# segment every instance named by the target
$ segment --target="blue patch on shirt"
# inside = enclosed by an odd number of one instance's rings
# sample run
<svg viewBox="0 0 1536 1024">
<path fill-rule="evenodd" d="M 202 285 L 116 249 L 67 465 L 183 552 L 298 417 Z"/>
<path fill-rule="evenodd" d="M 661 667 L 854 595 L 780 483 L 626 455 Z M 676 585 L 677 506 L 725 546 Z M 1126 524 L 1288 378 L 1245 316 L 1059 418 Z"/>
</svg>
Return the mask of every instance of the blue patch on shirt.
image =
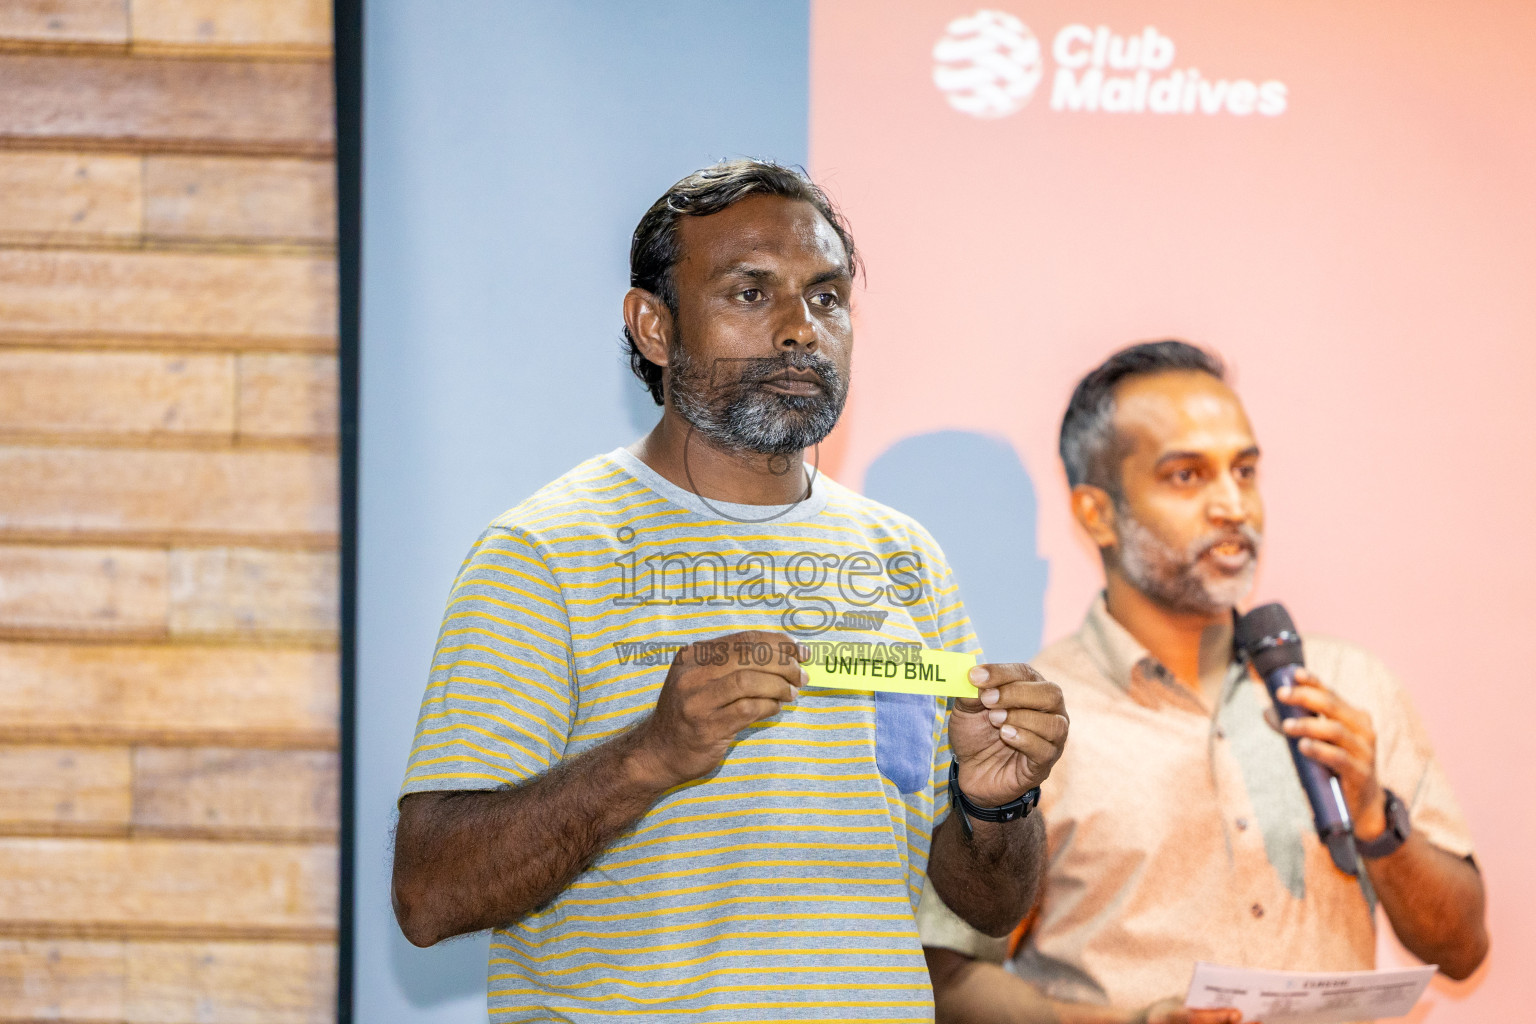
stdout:
<svg viewBox="0 0 1536 1024">
<path fill-rule="evenodd" d="M 882 692 L 875 692 L 876 716 L 876 759 L 879 772 L 905 794 L 913 793 L 931 784 L 935 751 L 934 726 L 936 712 L 935 698 L 926 695 Z"/>
</svg>

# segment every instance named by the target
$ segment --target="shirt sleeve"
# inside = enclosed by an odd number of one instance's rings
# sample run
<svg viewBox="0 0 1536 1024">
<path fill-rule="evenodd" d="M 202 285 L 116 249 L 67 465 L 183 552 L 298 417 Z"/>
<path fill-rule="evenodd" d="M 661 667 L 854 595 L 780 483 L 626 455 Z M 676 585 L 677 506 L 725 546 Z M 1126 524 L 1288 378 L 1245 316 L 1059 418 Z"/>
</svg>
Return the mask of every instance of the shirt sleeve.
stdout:
<svg viewBox="0 0 1536 1024">
<path fill-rule="evenodd" d="M 927 577 L 930 589 L 928 601 L 931 609 L 913 619 L 928 646 L 954 651 L 981 653 L 981 649 L 977 636 L 966 611 L 958 583 L 937 545 L 931 538 L 924 536 L 925 545 L 932 554 L 924 553 L 924 557 L 934 557 L 933 574 Z"/>
<path fill-rule="evenodd" d="M 978 960 L 1001 964 L 1005 959 L 1011 936 L 994 937 L 986 935 L 970 925 L 951 910 L 938 895 L 930 881 L 925 879 L 916 914 L 918 928 L 922 945 L 954 951 Z"/>
<path fill-rule="evenodd" d="M 1474 851 L 1471 833 L 1444 771 L 1434 752 L 1426 729 L 1409 696 L 1385 666 L 1373 658 L 1375 668 L 1392 694 L 1376 727 L 1378 738 L 1378 772 L 1383 785 L 1393 790 L 1409 809 L 1412 827 L 1436 846 L 1458 857 L 1470 857 Z"/>
<path fill-rule="evenodd" d="M 492 527 L 480 537 L 462 567 L 450 594 L 419 716 L 402 795 L 424 791 L 493 789 L 512 786 L 547 770 L 563 756 L 575 703 L 570 662 L 571 640 L 568 616 L 558 584 L 536 545 L 520 530 Z"/>
<path fill-rule="evenodd" d="M 1001 963 L 1007 950 L 1008 937 L 992 938 L 974 928 L 951 910 L 939 896 L 925 874 L 916 913 L 918 931 L 923 945 L 952 950 L 976 959 Z M 951 650 L 980 652 L 979 641 L 964 609 L 957 583 L 945 563 L 934 591 L 936 645 Z M 952 756 L 948 740 L 948 713 L 940 715 L 932 786 L 935 826 L 950 813 L 948 786 L 949 768 Z"/>
<path fill-rule="evenodd" d="M 1409 809 L 1412 827 L 1436 846 L 1460 858 L 1473 855 L 1472 836 L 1445 773 L 1436 756 L 1427 731 L 1406 690 L 1383 661 L 1363 649 L 1335 641 L 1338 664 L 1317 670 L 1324 683 L 1339 690 L 1344 699 L 1370 711 L 1377 738 L 1377 772 L 1382 785 L 1396 793 Z"/>
<path fill-rule="evenodd" d="M 940 553 L 933 587 L 931 625 L 918 623 L 924 630 L 926 643 L 930 646 L 952 651 L 973 652 L 980 658 L 981 650 L 977 636 L 965 610 L 957 582 Z M 946 700 L 936 723 L 932 784 L 934 815 L 931 825 L 937 825 L 949 813 L 948 775 L 952 756 L 948 735 L 948 704 Z"/>
<path fill-rule="evenodd" d="M 922 533 L 920 537 L 924 557 L 932 559 L 932 573 L 924 577 L 929 581 L 928 609 L 914 620 L 923 635 L 926 647 L 981 654 L 978 639 L 966 612 L 957 581 L 932 536 Z M 948 779 L 952 756 L 948 735 L 948 701 L 939 704 L 934 726 L 934 758 L 931 781 L 931 816 L 922 821 L 909 820 L 908 836 L 920 833 L 930 845 L 933 828 L 950 814 Z M 914 856 L 910 861 L 914 869 L 909 881 L 914 890 L 922 890 L 917 904 L 920 932 L 926 915 L 935 920 L 952 921 L 968 931 L 970 927 L 953 915 L 932 890 L 927 878 L 927 844 L 920 860 Z M 976 937 L 986 940 L 979 932 L 973 932 Z"/>
</svg>

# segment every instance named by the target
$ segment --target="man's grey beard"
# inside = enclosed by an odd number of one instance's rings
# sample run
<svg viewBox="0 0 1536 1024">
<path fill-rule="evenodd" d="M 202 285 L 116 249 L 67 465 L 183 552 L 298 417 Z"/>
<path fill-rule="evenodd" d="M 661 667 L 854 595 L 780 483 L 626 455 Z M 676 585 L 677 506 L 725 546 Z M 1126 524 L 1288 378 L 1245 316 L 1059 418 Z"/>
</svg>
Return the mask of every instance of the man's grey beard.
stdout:
<svg viewBox="0 0 1536 1024">
<path fill-rule="evenodd" d="M 1116 502 L 1117 559 L 1120 570 L 1136 589 L 1164 607 L 1177 611 L 1209 616 L 1221 614 L 1235 607 L 1252 590 L 1262 538 L 1261 532 L 1247 524 L 1211 533 L 1192 542 L 1186 550 L 1180 551 L 1168 544 L 1136 519 L 1129 510 Z M 1201 556 L 1212 548 L 1229 541 L 1246 545 L 1252 554 L 1245 568 L 1236 574 L 1229 574 L 1201 561 Z"/>
<path fill-rule="evenodd" d="M 774 357 L 717 361 L 713 366 L 704 366 L 690 358 L 680 342 L 674 345 L 668 370 L 669 395 L 677 413 L 716 446 L 726 450 L 771 455 L 790 455 L 821 442 L 834 427 L 846 401 L 848 382 L 831 359 L 810 353 L 790 352 Z M 813 374 L 822 387 L 819 394 L 787 395 L 768 390 L 763 383 L 788 371 L 795 370 Z"/>
</svg>

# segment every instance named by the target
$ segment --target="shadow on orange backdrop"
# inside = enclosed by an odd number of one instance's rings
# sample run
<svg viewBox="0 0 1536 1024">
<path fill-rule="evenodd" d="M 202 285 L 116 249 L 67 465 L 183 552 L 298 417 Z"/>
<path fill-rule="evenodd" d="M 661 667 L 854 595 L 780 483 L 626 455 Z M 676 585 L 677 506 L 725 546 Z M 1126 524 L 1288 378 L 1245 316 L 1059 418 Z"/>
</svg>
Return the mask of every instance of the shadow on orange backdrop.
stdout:
<svg viewBox="0 0 1536 1024">
<path fill-rule="evenodd" d="M 1258 599 L 1284 599 L 1307 629 L 1349 637 L 1382 655 L 1401 676 L 1425 719 L 1473 829 L 1489 890 L 1493 954 L 1469 984 L 1436 983 L 1427 1017 L 1443 1024 L 1525 1018 L 1524 964 L 1536 961 L 1536 887 L 1526 864 L 1536 843 L 1536 765 L 1525 737 L 1535 716 L 1522 585 L 1536 574 L 1529 513 L 1536 501 L 1530 392 L 1536 376 L 1536 61 L 1536 8 L 1520 3 L 1364 5 L 1274 0 L 1238 5 L 1031 2 L 1004 6 L 1038 42 L 1038 80 L 1029 93 L 1030 55 L 1018 49 L 988 118 L 955 107 L 968 88 L 935 86 L 935 43 L 976 7 L 962 3 L 823 0 L 812 8 L 811 169 L 847 212 L 869 267 L 859 299 L 854 394 L 823 463 L 851 484 L 902 437 L 951 429 L 1003 436 L 1016 448 L 1039 496 L 1038 551 L 1049 560 L 1044 636 L 1054 640 L 1076 627 L 1100 578 L 1095 556 L 1073 529 L 1054 443 L 1060 416 L 1074 380 L 1113 349 L 1132 341 L 1175 335 L 1215 347 L 1228 359 L 1263 446 L 1268 540 Z M 1100 25 L 1116 36 L 1167 39 L 1173 52 L 1147 83 L 1195 68 L 1206 85 L 1189 114 L 1101 108 L 1136 104 L 1134 70 L 1101 69 L 1132 84 L 1099 91 L 1100 109 L 1089 111 L 1083 85 Z M 1239 81 L 1283 83 L 1284 112 L 1260 114 Z M 1382 965 L 1408 958 L 1384 938 Z M 1058 97 L 1063 56 L 1074 77 Z M 1057 34 L 1081 24 L 1060 55 Z"/>
</svg>

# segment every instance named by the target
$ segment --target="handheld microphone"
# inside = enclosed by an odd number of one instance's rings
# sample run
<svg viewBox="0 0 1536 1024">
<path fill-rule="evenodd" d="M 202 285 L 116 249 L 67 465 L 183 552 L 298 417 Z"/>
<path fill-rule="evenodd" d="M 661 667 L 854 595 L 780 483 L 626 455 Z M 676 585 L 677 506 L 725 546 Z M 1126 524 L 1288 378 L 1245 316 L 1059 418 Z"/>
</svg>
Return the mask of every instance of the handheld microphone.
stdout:
<svg viewBox="0 0 1536 1024">
<path fill-rule="evenodd" d="M 1280 688 L 1294 685 L 1295 671 L 1304 665 L 1302 642 L 1287 611 L 1279 602 L 1257 607 L 1238 619 L 1235 628 L 1235 642 L 1245 653 L 1268 689 L 1280 720 L 1311 716 L 1314 712 L 1279 701 L 1275 695 Z M 1358 875 L 1358 864 L 1353 843 L 1353 826 L 1337 777 L 1330 769 L 1306 756 L 1299 750 L 1299 738 L 1287 736 L 1292 759 L 1312 810 L 1316 830 L 1338 869 L 1352 876 Z"/>
</svg>

